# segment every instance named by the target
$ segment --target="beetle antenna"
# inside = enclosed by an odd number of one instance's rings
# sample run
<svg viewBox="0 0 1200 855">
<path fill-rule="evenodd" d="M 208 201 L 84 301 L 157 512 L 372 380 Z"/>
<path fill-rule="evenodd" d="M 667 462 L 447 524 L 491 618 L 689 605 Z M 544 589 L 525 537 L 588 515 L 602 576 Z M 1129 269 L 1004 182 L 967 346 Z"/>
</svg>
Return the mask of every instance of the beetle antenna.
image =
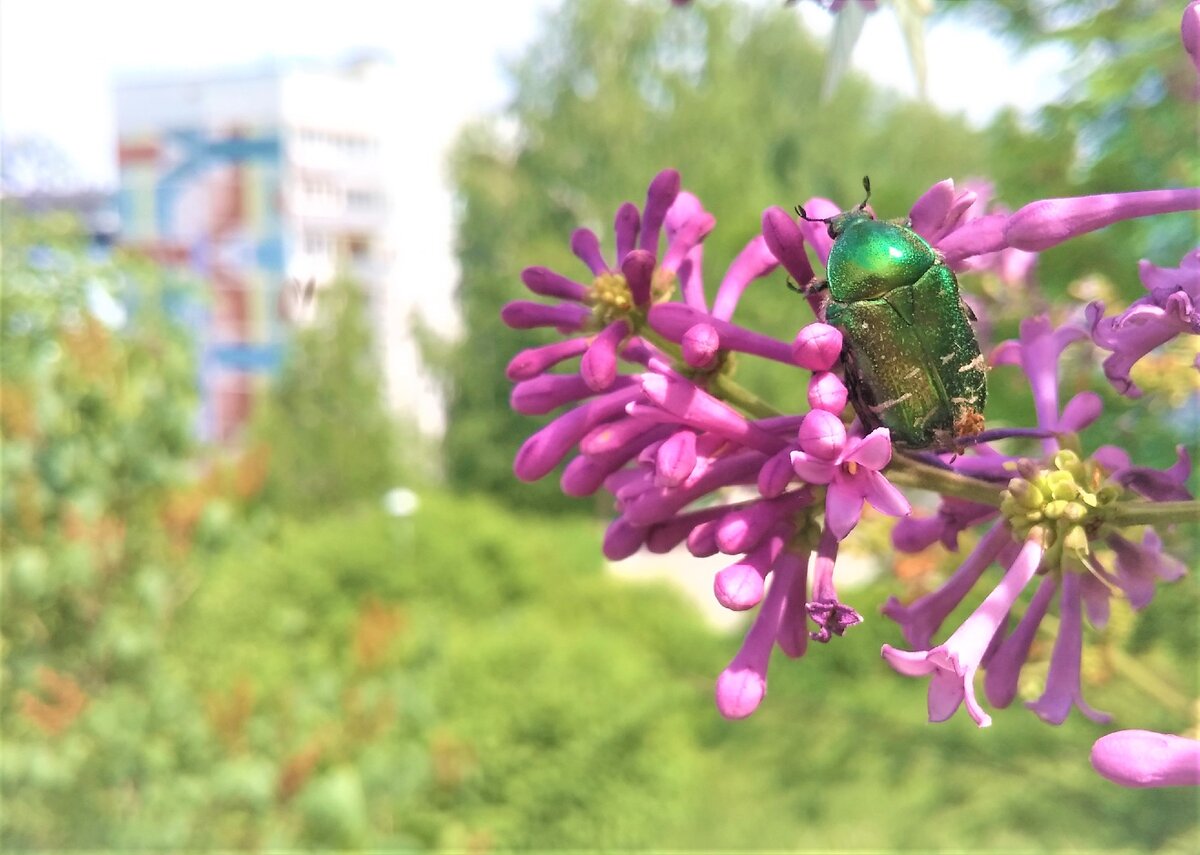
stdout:
<svg viewBox="0 0 1200 855">
<path fill-rule="evenodd" d="M 805 208 L 801 205 L 797 204 L 794 209 L 801 219 L 810 222 L 819 222 L 828 224 L 832 218 L 812 218 L 807 215 Z"/>
<path fill-rule="evenodd" d="M 871 194 L 871 189 L 869 176 L 864 176 L 862 182 L 864 189 L 866 192 L 866 196 L 863 201 L 858 207 L 860 211 L 865 210 L 866 206 Z"/>
</svg>

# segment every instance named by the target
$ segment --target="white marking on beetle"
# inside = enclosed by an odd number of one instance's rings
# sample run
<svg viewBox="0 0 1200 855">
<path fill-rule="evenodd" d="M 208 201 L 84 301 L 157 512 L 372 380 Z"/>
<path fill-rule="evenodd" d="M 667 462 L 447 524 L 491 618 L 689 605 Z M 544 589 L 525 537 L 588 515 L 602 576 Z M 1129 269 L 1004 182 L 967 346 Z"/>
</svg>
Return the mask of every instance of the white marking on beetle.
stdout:
<svg viewBox="0 0 1200 855">
<path fill-rule="evenodd" d="M 961 373 L 975 369 L 982 370 L 986 367 L 986 362 L 982 354 L 980 354 L 971 362 L 959 368 L 957 373 Z"/>
<path fill-rule="evenodd" d="M 875 406 L 869 408 L 872 413 L 878 414 L 902 403 L 912 397 L 912 393 L 909 392 L 898 398 L 883 402 Z"/>
<path fill-rule="evenodd" d="M 919 368 L 914 368 L 903 378 L 907 380 L 914 379 L 920 376 L 921 372 Z"/>
<path fill-rule="evenodd" d="M 947 354 L 940 358 L 941 364 L 946 364 L 951 361 L 955 357 L 955 353 L 952 352 Z"/>
</svg>

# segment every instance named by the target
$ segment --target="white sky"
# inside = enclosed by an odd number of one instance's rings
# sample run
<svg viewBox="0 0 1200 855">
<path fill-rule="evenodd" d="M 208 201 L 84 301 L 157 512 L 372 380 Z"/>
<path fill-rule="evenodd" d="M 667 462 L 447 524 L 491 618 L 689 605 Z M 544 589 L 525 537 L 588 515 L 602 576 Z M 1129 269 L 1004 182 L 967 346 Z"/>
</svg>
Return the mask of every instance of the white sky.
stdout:
<svg viewBox="0 0 1200 855">
<path fill-rule="evenodd" d="M 456 276 L 452 256 L 452 208 L 443 165 L 446 149 L 465 120 L 503 106 L 508 90 L 500 68 L 503 58 L 515 56 L 537 31 L 539 19 L 558 5 L 558 0 L 465 0 L 373 2 L 369 0 L 205 0 L 200 4 L 159 0 L 0 0 L 0 133 L 6 136 L 38 135 L 61 147 L 86 182 L 110 187 L 116 181 L 113 79 L 162 71 L 203 70 L 260 63 L 271 58 L 331 59 L 363 47 L 383 48 L 392 55 L 405 79 L 416 81 L 383 109 L 394 110 L 398 122 L 412 123 L 394 197 L 401 208 L 400 258 L 421 259 L 409 275 L 449 291 Z M 1052 75 L 1066 60 L 1050 50 L 1016 64 L 1007 50 L 987 33 L 947 24 L 927 33 L 930 93 L 934 102 L 980 123 L 1005 103 L 1031 110 L 1061 91 Z M 891 11 L 870 15 L 854 56 L 854 65 L 882 82 L 909 93 L 914 89 L 904 49 Z M 812 3 L 795 7 L 812 29 L 827 33 L 831 17 Z M 429 320 L 444 328 L 449 322 L 447 298 L 428 301 Z"/>
</svg>

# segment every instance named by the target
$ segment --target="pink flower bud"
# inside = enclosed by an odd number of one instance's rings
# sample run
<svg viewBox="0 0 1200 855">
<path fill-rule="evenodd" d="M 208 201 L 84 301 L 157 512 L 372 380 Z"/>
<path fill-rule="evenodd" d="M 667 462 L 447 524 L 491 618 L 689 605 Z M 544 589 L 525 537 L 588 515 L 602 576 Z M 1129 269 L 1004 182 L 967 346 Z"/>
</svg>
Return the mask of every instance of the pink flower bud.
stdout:
<svg viewBox="0 0 1200 855">
<path fill-rule="evenodd" d="M 766 681 L 763 675 L 753 670 L 743 668 L 735 669 L 732 666 L 721 673 L 717 681 L 716 690 L 716 701 L 718 709 L 723 716 L 730 719 L 744 718 L 752 714 L 762 702 L 766 692 Z"/>
<path fill-rule="evenodd" d="M 712 325 L 705 323 L 698 323 L 687 330 L 682 339 L 682 350 L 685 361 L 694 368 L 703 369 L 711 367 L 715 361 L 720 347 L 720 336 Z"/>
<path fill-rule="evenodd" d="M 846 444 L 846 428 L 837 416 L 825 410 L 813 410 L 806 415 L 797 435 L 801 449 L 806 453 L 822 460 L 835 460 Z"/>
<path fill-rule="evenodd" d="M 808 389 L 808 401 L 811 408 L 815 410 L 822 410 L 834 413 L 839 413 L 846 407 L 848 392 L 841 379 L 831 372 L 827 371 L 821 371 L 813 374 Z"/>
<path fill-rule="evenodd" d="M 825 323 L 814 323 L 806 326 L 799 332 L 792 347 L 793 361 L 798 365 L 813 371 L 826 371 L 832 368 L 838 360 L 842 347 L 842 334 L 835 328 Z"/>
</svg>

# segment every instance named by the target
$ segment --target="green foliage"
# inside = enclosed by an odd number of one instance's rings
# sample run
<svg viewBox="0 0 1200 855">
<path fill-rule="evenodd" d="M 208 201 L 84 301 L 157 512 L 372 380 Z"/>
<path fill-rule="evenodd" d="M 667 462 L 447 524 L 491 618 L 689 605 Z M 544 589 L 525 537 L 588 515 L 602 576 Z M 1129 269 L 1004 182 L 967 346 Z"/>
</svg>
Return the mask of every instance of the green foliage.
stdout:
<svg viewBox="0 0 1200 855">
<path fill-rule="evenodd" d="M 1099 784 L 1087 763 L 1087 748 L 1102 729 L 1075 716 L 1063 728 L 1048 728 L 1023 709 L 997 713 L 994 728 L 979 732 L 963 715 L 940 727 L 923 724 L 925 682 L 893 676 L 873 652 L 896 635 L 889 622 L 873 617 L 836 644 L 814 646 L 803 660 L 774 662 L 769 699 L 750 721 L 724 722 L 712 706 L 712 680 L 739 641 L 704 628 L 692 608 L 665 588 L 616 581 L 598 571 L 599 528 L 591 521 L 520 516 L 486 501 L 428 493 L 413 517 L 395 520 L 376 510 L 283 524 L 269 540 L 235 538 L 220 556 L 206 560 L 201 582 L 146 657 L 153 684 L 124 674 L 110 682 L 60 733 L 5 746 L 6 846 L 51 848 L 495 850 L 628 849 L 1100 849 L 1184 846 L 1192 829 L 1189 793 L 1132 791 Z M 1090 698 L 1122 716 L 1144 716 L 1139 693 L 1110 688 Z M 850 594 L 864 614 L 876 615 L 883 589 Z M 1150 639 L 1145 651 L 1170 669 L 1181 660 Z"/>
<path fill-rule="evenodd" d="M 346 280 L 319 292 L 317 323 L 294 334 L 282 372 L 274 381 L 251 431 L 254 441 L 269 453 L 270 460 L 263 501 L 284 513 L 310 517 L 356 501 L 378 501 L 387 489 L 395 485 L 398 474 L 397 442 L 400 430 L 387 414 L 382 397 L 382 377 L 367 314 L 367 298 L 361 288 Z"/>
<path fill-rule="evenodd" d="M 150 768 L 170 761 L 153 745 L 166 720 L 187 733 L 190 724 L 166 714 L 173 688 L 156 652 L 171 613 L 193 581 L 176 564 L 201 533 L 213 526 L 208 502 L 189 501 L 183 490 L 188 469 L 195 374 L 190 346 L 171 314 L 187 304 L 189 293 L 157 270 L 133 258 L 93 259 L 77 223 L 70 218 L 25 219 L 6 209 L 3 219 L 2 351 L 0 493 L 3 603 L 0 607 L 0 639 L 4 654 L 0 709 L 4 745 L 0 774 L 5 809 L 0 817 L 1 838 L 35 844 L 66 810 L 84 810 L 94 824 L 79 833 L 103 838 L 109 809 Z M 81 776 L 102 784 L 81 792 L 76 783 Z"/>
<path fill-rule="evenodd" d="M 1030 134 L 1037 148 L 1074 144 L 1068 172 L 1051 173 L 1039 167 L 1036 159 L 1023 180 L 1020 174 L 1027 163 L 1019 157 L 998 158 L 997 165 L 1009 172 L 1003 185 L 1021 193 L 1008 195 L 1012 203 L 1044 197 L 1193 186 L 1200 182 L 1200 161 L 1193 155 L 1199 141 L 1194 98 L 1195 72 L 1180 40 L 1180 20 L 1185 4 L 1147 0 L 997 0 L 986 3 L 938 3 L 937 13 L 970 18 L 1026 47 L 1054 45 L 1071 53 L 1065 97 L 1039 111 Z M 1194 245 L 1198 225 L 1194 213 L 1122 223 L 1097 235 L 1085 237 L 1044 255 L 1046 281 L 1069 281 L 1083 269 L 1109 274 L 1117 294 L 1129 300 L 1140 296 L 1141 288 L 1120 247 L 1136 247 L 1138 254 L 1164 266 L 1174 266 L 1182 254 Z M 988 129 L 999 144 L 1005 144 L 1004 117 Z"/>
</svg>

